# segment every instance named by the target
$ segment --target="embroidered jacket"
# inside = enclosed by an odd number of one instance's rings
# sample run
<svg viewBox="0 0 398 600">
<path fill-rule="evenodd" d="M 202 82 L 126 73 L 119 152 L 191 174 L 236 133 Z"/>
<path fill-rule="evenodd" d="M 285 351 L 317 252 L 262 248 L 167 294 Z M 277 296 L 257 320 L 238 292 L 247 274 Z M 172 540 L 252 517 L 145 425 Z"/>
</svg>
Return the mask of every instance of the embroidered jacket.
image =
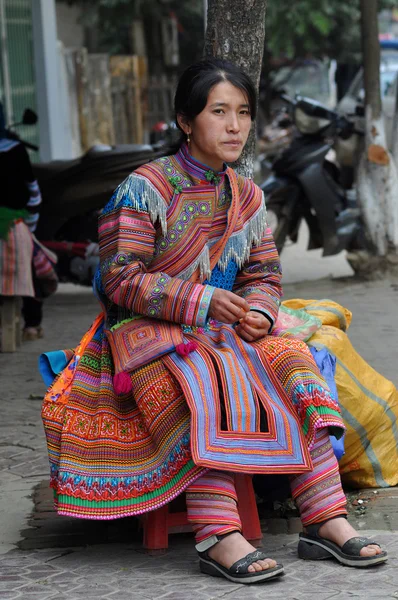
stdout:
<svg viewBox="0 0 398 600">
<path fill-rule="evenodd" d="M 262 192 L 251 180 L 235 175 L 230 168 L 215 173 L 189 155 L 184 145 L 176 155 L 161 158 L 141 167 L 131 174 L 117 189 L 100 217 L 99 230 L 101 277 L 100 285 L 108 300 L 108 312 L 114 304 L 119 308 L 118 319 L 137 314 L 191 326 L 202 326 L 206 324 L 209 306 L 215 286 L 228 289 L 245 298 L 252 309 L 262 311 L 274 324 L 279 309 L 281 290 L 281 271 L 279 257 L 270 231 L 266 225 L 266 210 Z M 211 258 L 219 249 L 217 265 L 212 265 Z"/>
</svg>

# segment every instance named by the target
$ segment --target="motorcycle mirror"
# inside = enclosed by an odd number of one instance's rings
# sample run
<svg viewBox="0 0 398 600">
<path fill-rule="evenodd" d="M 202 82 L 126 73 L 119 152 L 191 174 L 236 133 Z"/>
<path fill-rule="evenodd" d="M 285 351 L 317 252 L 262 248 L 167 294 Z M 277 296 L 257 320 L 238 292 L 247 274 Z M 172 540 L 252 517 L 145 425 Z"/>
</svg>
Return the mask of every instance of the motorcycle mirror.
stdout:
<svg viewBox="0 0 398 600">
<path fill-rule="evenodd" d="M 23 112 L 22 123 L 25 125 L 32 125 L 36 124 L 38 120 L 38 116 L 37 115 L 32 109 L 28 108 Z"/>
<path fill-rule="evenodd" d="M 356 105 L 355 111 L 355 115 L 359 117 L 364 117 L 365 115 L 365 110 L 363 105 Z"/>
</svg>

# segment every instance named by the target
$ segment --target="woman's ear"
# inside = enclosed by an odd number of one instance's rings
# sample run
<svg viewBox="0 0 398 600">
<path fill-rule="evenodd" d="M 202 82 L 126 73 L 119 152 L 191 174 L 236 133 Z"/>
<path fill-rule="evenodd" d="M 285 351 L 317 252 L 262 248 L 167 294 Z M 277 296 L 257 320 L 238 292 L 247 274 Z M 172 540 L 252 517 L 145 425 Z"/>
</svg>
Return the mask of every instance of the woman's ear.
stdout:
<svg viewBox="0 0 398 600">
<path fill-rule="evenodd" d="M 184 116 L 178 113 L 177 117 L 177 121 L 179 126 L 186 135 L 190 134 L 191 132 L 191 128 L 189 120 Z"/>
</svg>

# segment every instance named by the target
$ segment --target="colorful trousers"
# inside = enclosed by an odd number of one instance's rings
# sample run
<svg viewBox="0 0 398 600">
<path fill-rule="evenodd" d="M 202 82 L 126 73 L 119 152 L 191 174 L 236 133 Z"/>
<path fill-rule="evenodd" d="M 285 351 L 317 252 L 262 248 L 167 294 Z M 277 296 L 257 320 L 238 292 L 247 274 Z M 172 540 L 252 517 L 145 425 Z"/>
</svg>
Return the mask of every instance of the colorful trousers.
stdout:
<svg viewBox="0 0 398 600">
<path fill-rule="evenodd" d="M 313 463 L 313 471 L 295 476 L 290 476 L 290 484 L 293 498 L 299 510 L 303 526 L 324 521 L 339 515 L 347 515 L 346 500 L 341 484 L 338 465 L 330 441 L 327 428 L 317 430 L 315 442 L 311 450 L 311 456 Z M 239 515 L 233 474 L 214 470 L 210 470 L 203 475 L 187 488 L 186 493 L 188 519 L 192 526 L 198 543 L 213 535 L 220 535 L 236 530 L 241 530 L 241 521 Z"/>
</svg>

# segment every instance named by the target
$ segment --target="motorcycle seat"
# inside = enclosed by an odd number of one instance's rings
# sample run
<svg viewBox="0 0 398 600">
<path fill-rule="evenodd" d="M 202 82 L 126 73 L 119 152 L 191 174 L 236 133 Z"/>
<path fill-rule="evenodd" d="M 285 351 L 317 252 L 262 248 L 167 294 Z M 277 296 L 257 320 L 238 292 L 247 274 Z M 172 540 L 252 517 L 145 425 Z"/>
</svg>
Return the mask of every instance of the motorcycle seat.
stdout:
<svg viewBox="0 0 398 600">
<path fill-rule="evenodd" d="M 113 154 L 136 154 L 148 152 L 153 152 L 152 146 L 148 144 L 122 144 L 113 146 L 100 145 L 96 145 L 90 148 L 82 158 L 84 159 L 88 158 L 92 158 L 95 154 L 95 156 L 99 156 Z"/>
<path fill-rule="evenodd" d="M 41 182 L 43 182 L 54 177 L 54 175 L 68 170 L 79 164 L 81 159 L 77 158 L 78 159 L 57 160 L 46 163 L 34 163 L 34 171 L 37 179 Z"/>
</svg>

